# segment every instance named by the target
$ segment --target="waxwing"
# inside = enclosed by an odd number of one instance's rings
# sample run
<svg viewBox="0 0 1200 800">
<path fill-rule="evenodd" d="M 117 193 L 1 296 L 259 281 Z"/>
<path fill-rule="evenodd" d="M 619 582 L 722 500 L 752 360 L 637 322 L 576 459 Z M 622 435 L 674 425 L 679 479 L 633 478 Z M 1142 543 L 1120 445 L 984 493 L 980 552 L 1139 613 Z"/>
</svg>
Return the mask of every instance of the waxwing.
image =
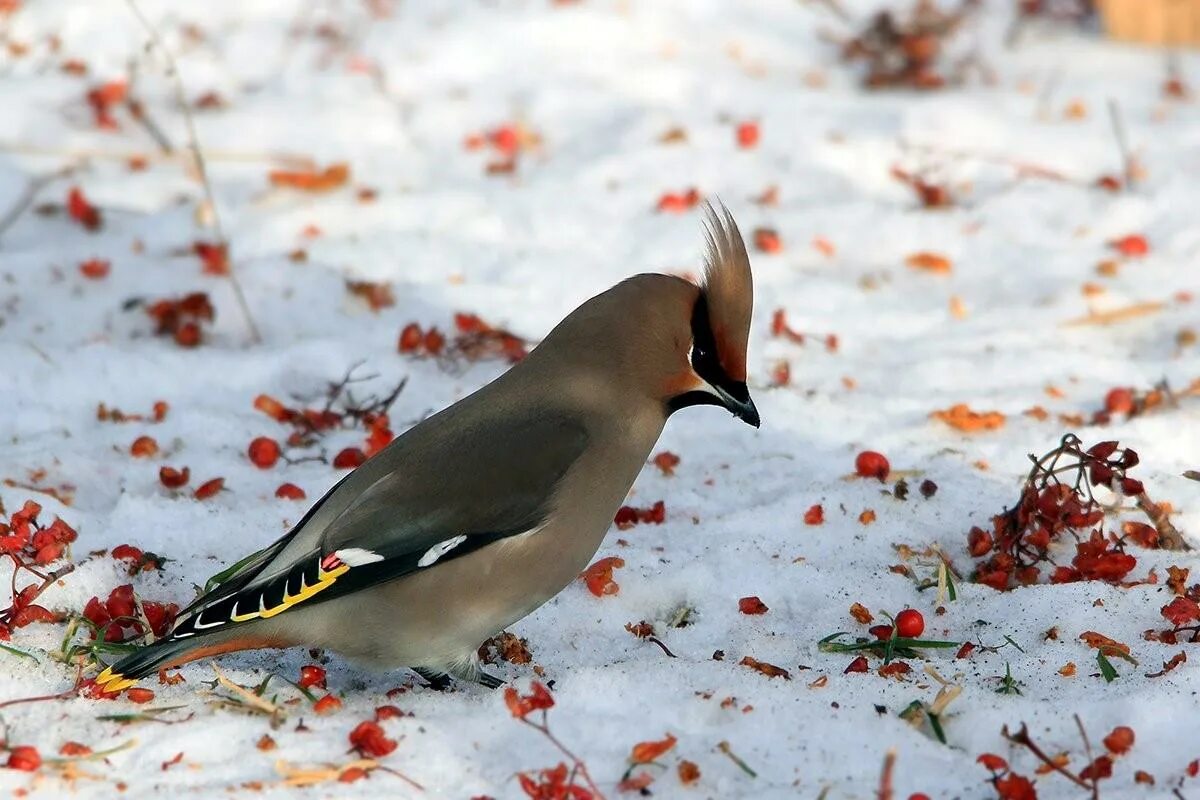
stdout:
<svg viewBox="0 0 1200 800">
<path fill-rule="evenodd" d="M 707 207 L 707 258 L 702 286 L 661 274 L 639 274 L 586 301 L 554 328 L 529 356 L 491 383 L 412 428 L 337 484 L 282 539 L 237 563 L 181 613 L 169 634 L 102 671 L 96 682 L 107 691 L 118 691 L 159 670 L 240 649 L 300 646 L 327 647 L 371 668 L 409 667 L 440 685 L 451 676 L 495 687 L 500 681 L 480 669 L 476 652 L 483 641 L 540 607 L 577 577 L 593 556 L 672 412 L 698 403 L 722 406 L 750 425 L 759 426 L 759 415 L 746 387 L 747 345 L 753 298 L 752 276 L 744 242 L 728 210 Z"/>
</svg>

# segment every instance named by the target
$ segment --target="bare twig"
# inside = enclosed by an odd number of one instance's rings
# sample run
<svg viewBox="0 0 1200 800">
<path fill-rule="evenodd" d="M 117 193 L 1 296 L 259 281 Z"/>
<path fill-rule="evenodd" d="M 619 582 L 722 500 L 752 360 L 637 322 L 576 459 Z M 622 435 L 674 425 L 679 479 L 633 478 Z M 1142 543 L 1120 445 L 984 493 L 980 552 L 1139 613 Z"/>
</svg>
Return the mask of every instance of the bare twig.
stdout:
<svg viewBox="0 0 1200 800">
<path fill-rule="evenodd" d="M 725 755 L 731 760 L 744 772 L 752 778 L 758 778 L 757 773 L 743 760 L 733 752 L 728 741 L 722 741 L 717 744 L 717 749 Z"/>
<path fill-rule="evenodd" d="M 237 684 L 231 680 L 220 670 L 215 663 L 211 665 L 216 674 L 218 683 L 233 693 L 241 704 L 258 710 L 272 717 L 279 715 L 283 712 L 280 707 L 244 687 Z"/>
<path fill-rule="evenodd" d="M 1026 725 L 1022 722 L 1021 729 L 1015 734 L 1011 734 L 1006 725 L 1002 730 L 1002 736 L 1010 742 L 1025 747 L 1048 768 L 1059 773 L 1075 784 L 1085 789 L 1093 789 L 1087 783 L 1071 772 L 1045 753 L 1030 737 Z"/>
<path fill-rule="evenodd" d="M 125 106 L 130 115 L 151 137 L 165 156 L 173 153 L 175 149 L 169 139 L 158 124 L 149 116 L 143 103 L 134 95 L 137 73 L 137 63 L 132 59 L 129 68 L 129 88 L 126 95 Z"/>
<path fill-rule="evenodd" d="M 0 702 L 0 708 L 3 708 L 20 704 L 65 699 L 75 696 L 77 692 L 77 688 L 73 687 L 69 689 L 59 693 L 47 695 L 21 698 Z"/>
<path fill-rule="evenodd" d="M 1010 167 L 1016 171 L 1018 177 L 1037 178 L 1059 182 L 1086 184 L 1086 182 L 1071 177 L 1055 168 L 997 153 L 975 152 L 965 150 L 945 149 L 933 144 L 915 143 L 901 140 L 900 144 L 901 148 L 952 159 L 970 160 Z"/>
<path fill-rule="evenodd" d="M 0 152 L 37 156 L 56 157 L 74 161 L 99 160 L 128 161 L 137 157 L 149 161 L 186 161 L 190 163 L 193 159 L 190 153 L 183 154 L 178 152 L 149 154 L 138 151 L 126 151 L 107 149 L 68 149 L 13 142 L 0 142 Z M 206 150 L 205 157 L 208 162 L 261 163 L 277 164 L 288 169 L 311 170 L 317 168 L 317 163 L 312 157 L 294 153 L 281 152 L 275 153 L 226 150 Z"/>
<path fill-rule="evenodd" d="M 1109 98 L 1108 103 L 1108 109 L 1111 126 L 1121 159 L 1124 178 L 1124 188 L 1127 190 L 1132 187 L 1137 180 L 1137 174 L 1138 170 L 1136 160 L 1130 151 L 1119 106 L 1115 99 Z"/>
<path fill-rule="evenodd" d="M 1108 325 L 1126 321 L 1132 319 L 1157 313 L 1163 310 L 1166 304 L 1158 301 L 1148 301 L 1107 311 L 1091 312 L 1084 316 L 1072 319 L 1062 323 L 1062 327 L 1076 327 L 1088 325 Z"/>
<path fill-rule="evenodd" d="M 1074 718 L 1082 739 L 1088 764 L 1090 765 L 1094 763 L 1090 741 L 1085 728 L 1079 715 L 1075 713 Z M 1099 776 L 1093 773 L 1091 789 L 1093 800 L 1100 800 L 1099 789 Z"/>
<path fill-rule="evenodd" d="M 1159 534 L 1160 548 L 1169 550 L 1186 551 L 1191 549 L 1180 532 L 1171 522 L 1167 513 L 1149 499 L 1144 492 L 1135 497 L 1135 501 L 1139 509 L 1146 514 Z"/>
<path fill-rule="evenodd" d="M 20 704 L 66 699 L 76 696 L 79 690 L 82 680 L 82 674 L 83 668 L 81 664 L 77 667 L 75 683 L 72 687 L 59 693 L 48 695 L 20 698 L 0 702 L 0 708 L 3 708 Z"/>
<path fill-rule="evenodd" d="M 190 112 L 178 66 L 172 54 L 166 47 L 158 31 L 140 9 L 135 0 L 126 0 L 127 4 L 145 30 L 149 38 L 149 45 L 157 49 L 167 63 L 167 73 L 172 82 L 174 93 L 187 129 L 189 146 L 205 195 L 205 202 L 212 215 L 213 227 L 218 240 L 228 254 L 230 250 L 228 240 L 223 230 L 211 183 L 192 116 Z M 257 344 L 261 342 L 261 336 L 241 285 L 231 264 L 227 276 L 234 291 L 235 297 L 245 319 L 252 343 Z"/>
<path fill-rule="evenodd" d="M 841 4 L 838 0 L 809 0 L 815 4 L 824 7 L 831 13 L 842 21 L 849 23 L 853 22 L 854 18 Z"/>
<path fill-rule="evenodd" d="M 1048 119 L 1051 115 L 1051 103 L 1054 95 L 1062 79 L 1062 68 L 1055 68 L 1046 81 L 1038 95 L 1036 110 L 1036 117 L 1040 119 Z"/>
<path fill-rule="evenodd" d="M 648 637 L 648 640 L 658 646 L 668 657 L 677 658 L 677 656 L 657 637 L 652 635 Z"/>
<path fill-rule="evenodd" d="M 12 591 L 14 599 L 13 605 L 0 613 L 0 624 L 11 624 L 13 617 L 18 613 L 16 582 L 18 573 L 23 569 L 32 573 L 43 580 L 30 596 L 22 598 L 22 607 L 26 607 L 33 603 L 44 591 L 64 576 L 74 571 L 75 564 L 69 563 L 50 573 L 44 573 L 26 564 L 16 553 L 8 553 L 14 564 L 14 569 L 12 577 Z"/>
<path fill-rule="evenodd" d="M 53 182 L 70 174 L 79 167 L 73 164 L 62 168 L 54 172 L 31 179 L 14 204 L 0 219 L 0 238 L 7 232 L 33 203 L 40 191 Z"/>
<path fill-rule="evenodd" d="M 539 731 L 566 757 L 572 761 L 573 770 L 583 777 L 596 800 L 604 800 L 604 796 L 592 779 L 588 770 L 586 763 L 565 746 L 550 730 L 546 713 L 543 711 L 541 723 L 535 723 L 524 717 L 520 717 L 519 721 Z"/>
<path fill-rule="evenodd" d="M 896 759 L 896 751 L 890 748 L 885 755 L 877 796 L 879 800 L 893 800 L 893 775 Z"/>
</svg>

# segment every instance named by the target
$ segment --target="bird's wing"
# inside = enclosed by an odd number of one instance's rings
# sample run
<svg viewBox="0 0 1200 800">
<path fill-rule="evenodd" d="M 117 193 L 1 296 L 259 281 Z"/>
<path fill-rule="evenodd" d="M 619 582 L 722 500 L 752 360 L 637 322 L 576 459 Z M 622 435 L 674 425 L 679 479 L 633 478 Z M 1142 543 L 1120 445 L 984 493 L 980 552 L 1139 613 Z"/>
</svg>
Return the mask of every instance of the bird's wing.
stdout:
<svg viewBox="0 0 1200 800">
<path fill-rule="evenodd" d="M 560 412 L 529 409 L 514 414 L 481 416 L 472 421 L 431 419 L 406 434 L 332 490 L 285 539 L 273 546 L 267 559 L 256 559 L 252 578 L 245 571 L 227 587 L 221 585 L 195 602 L 181 616 L 168 638 L 182 639 L 243 622 L 273 617 L 301 604 L 310 605 L 403 576 L 467 554 L 502 539 L 534 530 L 546 520 L 555 487 L 586 447 L 587 433 L 581 420 Z"/>
</svg>

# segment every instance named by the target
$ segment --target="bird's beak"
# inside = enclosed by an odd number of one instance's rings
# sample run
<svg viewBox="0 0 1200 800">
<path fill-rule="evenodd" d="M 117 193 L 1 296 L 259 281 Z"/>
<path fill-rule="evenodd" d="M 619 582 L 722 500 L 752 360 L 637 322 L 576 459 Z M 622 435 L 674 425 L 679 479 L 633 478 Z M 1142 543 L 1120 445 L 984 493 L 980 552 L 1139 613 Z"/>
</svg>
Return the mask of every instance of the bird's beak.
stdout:
<svg viewBox="0 0 1200 800">
<path fill-rule="evenodd" d="M 719 386 L 715 387 L 717 394 L 725 407 L 733 413 L 735 417 L 756 428 L 760 427 L 761 421 L 759 413 L 749 393 L 745 383 L 739 383 L 727 388 Z"/>
</svg>

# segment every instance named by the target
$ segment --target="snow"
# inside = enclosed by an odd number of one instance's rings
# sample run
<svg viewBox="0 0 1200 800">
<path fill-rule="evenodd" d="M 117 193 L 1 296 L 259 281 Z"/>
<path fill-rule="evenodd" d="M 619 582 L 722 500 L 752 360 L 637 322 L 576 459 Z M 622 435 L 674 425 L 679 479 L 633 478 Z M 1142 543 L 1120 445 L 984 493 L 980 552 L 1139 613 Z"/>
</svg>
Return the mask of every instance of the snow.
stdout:
<svg viewBox="0 0 1200 800">
<path fill-rule="evenodd" d="M 79 529 L 74 571 L 41 598 L 52 609 L 75 610 L 130 578 L 117 561 L 88 553 L 128 542 L 172 560 L 132 580 L 140 596 L 185 604 L 210 574 L 281 535 L 308 505 L 273 497 L 285 480 L 316 498 L 342 474 L 314 460 L 260 471 L 245 456 L 250 439 L 287 432 L 251 406 L 256 395 L 314 397 L 358 361 L 377 395 L 409 378 L 390 415 L 398 432 L 500 374 L 499 360 L 449 368 L 396 353 L 397 333 L 408 322 L 450 330 L 454 311 L 467 311 L 535 340 L 584 299 L 639 270 L 697 271 L 700 215 L 654 213 L 659 195 L 695 187 L 728 203 L 745 233 L 770 225 L 785 243 L 781 254 L 753 253 L 757 296 L 749 366 L 763 427 L 756 432 L 715 409 L 687 409 L 670 422 L 659 446 L 682 457 L 673 477 L 648 464 L 631 492 L 635 506 L 666 500 L 667 522 L 611 532 L 597 556 L 620 555 L 619 594 L 596 599 L 578 582 L 512 629 L 527 640 L 557 699 L 549 722 L 611 797 L 635 742 L 678 736 L 651 790 L 660 797 L 874 797 L 885 752 L 896 749 L 895 796 L 993 797 L 977 755 L 994 751 L 1031 778 L 1038 762 L 1000 736 L 1024 722 L 1046 751 L 1086 765 L 1073 714 L 1088 728 L 1093 749 L 1115 724 L 1134 727 L 1138 741 L 1102 788 L 1106 800 L 1195 794 L 1197 658 L 1190 646 L 1142 641 L 1171 595 L 1163 583 L 1123 588 L 1092 582 L 997 591 L 965 581 L 938 616 L 933 595 L 893 571 L 899 545 L 940 547 L 963 573 L 971 571 L 964 536 L 1016 500 L 1029 453 L 1048 451 L 1067 428 L 1057 414 L 1092 415 L 1111 386 L 1187 385 L 1200 376 L 1197 348 L 1175 338 L 1197 320 L 1200 238 L 1194 222 L 1200 117 L 1196 103 L 1162 98 L 1163 55 L 1062 28 L 1034 28 L 1014 50 L 1002 46 L 1009 5 L 995 3 L 961 35 L 983 53 L 997 80 L 929 94 L 866 94 L 818 31 L 844 29 L 815 4 L 705 0 L 370 4 L 284 0 L 211 4 L 138 3 L 176 55 L 189 99 L 215 90 L 229 107 L 194 114 L 235 266 L 264 339 L 253 346 L 227 280 L 203 274 L 190 244 L 215 237 L 196 217 L 204 196 L 184 158 L 157 158 L 153 140 L 119 108 L 117 131 L 97 130 L 83 95 L 138 62 L 137 95 L 176 146 L 187 138 L 161 59 L 141 55 L 146 34 L 122 3 L 27 3 L 0 21 L 0 33 L 29 50 L 0 64 L 0 216 L 32 181 L 70 164 L 74 175 L 49 180 L 34 203 L 59 202 L 78 184 L 106 216 L 94 235 L 63 216 L 24 212 L 0 237 L 0 358 L 7 380 L 0 402 L 0 478 L 74 489 L 71 506 L 17 485 L 0 487 L 10 513 L 31 497 Z M 174 796 L 521 797 L 514 773 L 556 765 L 559 752 L 509 715 L 501 693 L 470 686 L 436 694 L 405 671 L 372 675 L 325 653 L 330 687 L 346 705 L 328 717 L 293 704 L 283 725 L 208 703 L 209 661 L 183 667 L 184 684 L 152 687 L 170 725 L 98 720 L 142 707 L 83 698 L 2 708 L 8 744 L 33 744 L 48 758 L 68 739 L 102 749 L 137 740 L 69 787 L 58 771 L 0 773 L 0 785 L 36 796 Z M 837 630 L 862 632 L 847 611 L 857 601 L 877 612 L 920 608 L 933 638 L 1012 645 L 963 660 L 931 649 L 926 663 L 963 689 L 943 718 L 948 746 L 896 716 L 911 700 L 932 701 L 939 687 L 917 659 L 905 681 L 842 672 L 852 656 L 818 652 L 817 640 Z M 1107 426 L 1073 426 L 1087 443 L 1116 438 L 1140 452 L 1139 476 L 1184 532 L 1200 530 L 1200 484 L 1180 476 L 1200 466 L 1197 398 Z M 400 747 L 382 761 L 427 787 L 423 794 L 383 771 L 357 783 L 286 789 L 274 764 L 347 763 L 349 730 L 386 702 L 414 715 L 382 723 Z M 0 700 L 52 693 L 70 687 L 74 672 L 46 655 L 61 643 L 62 626 L 29 625 L 10 642 L 38 660 L 0 654 Z M 208 291 L 218 311 L 203 347 L 182 350 L 125 301 Z M 289 155 L 352 165 L 352 186 L 320 196 L 270 187 L 266 175 Z M 484 174 L 495 153 L 463 149 L 465 137 L 517 120 L 544 138 L 510 175 Z M 1113 195 L 1089 184 L 1121 169 L 1104 104 L 1116 101 L 1147 176 L 1133 191 Z M 218 659 L 231 680 L 254 686 L 271 671 L 294 680 L 308 652 L 234 654 Z M 906 502 L 848 475 L 863 448 L 887 453 L 894 469 L 916 471 Z M 890 169 L 931 167 L 961 198 L 953 209 L 923 211 Z M 1079 634 L 1093 629 L 1130 645 L 1141 666 L 1115 661 L 1120 678 L 1105 684 Z M 1000 431 L 963 435 L 928 416 L 958 402 L 1008 415 Z M 158 484 L 159 466 L 189 466 L 193 485 L 221 475 L 228 490 L 202 503 Z M 781 307 L 798 330 L 839 336 L 837 352 L 769 337 L 771 312 Z M 1109 239 L 1145 234 L 1151 253 L 1101 277 Z M 346 279 L 392 282 L 397 304 L 374 313 L 344 290 Z M 1160 311 L 1113 325 L 1063 326 L 1090 311 L 1161 301 Z M 1194 555 L 1136 549 L 1135 578 L 1197 563 Z M 144 414 L 157 399 L 171 403 L 161 424 L 97 422 L 97 403 Z M 951 274 L 920 273 L 903 263 L 916 250 L 951 258 Z M 1083 796 L 1064 777 L 1037 777 L 1040 798 Z M 771 679 L 737 664 L 746 655 L 789 669 L 792 680 Z M 83 279 L 76 264 L 94 256 L 113 262 L 107 279 Z M 1070 181 L 1021 177 L 1009 161 L 1049 166 Z M 164 451 L 152 459 L 130 458 L 129 442 L 152 434 Z M 676 659 L 624 629 L 649 620 Z M 734 125 L 758 120 L 760 145 L 737 149 Z M 683 757 L 700 765 L 699 784 L 684 789 L 674 769 Z M 1192 660 L 1161 678 L 1144 677 L 1182 648 Z M 363 442 L 362 430 L 327 436 L 326 454 Z M 533 665 L 491 667 L 524 690 Z M 770 607 L 763 616 L 740 615 L 737 600 L 754 594 Z M 790 361 L 792 385 L 770 387 L 777 360 Z M 1007 664 L 1023 694 L 996 693 Z M 752 779 L 717 747 L 723 741 L 758 774 Z M 751 202 L 771 184 L 780 188 L 776 207 Z M 82 79 L 58 68 L 68 58 L 88 63 Z M 801 521 L 816 502 L 826 511 L 820 527 Z M 668 627 L 680 607 L 694 609 L 689 626 Z M 673 126 L 686 130 L 686 144 L 658 141 Z M 941 487 L 927 500 L 915 488 L 924 477 Z M 264 753 L 254 745 L 268 731 L 279 747 Z M 1037 404 L 1051 412 L 1044 422 L 1021 414 Z M 1136 769 L 1155 775 L 1155 787 L 1134 784 Z M 132 154 L 150 159 L 144 172 L 126 168 Z M 1087 110 L 1082 120 L 1064 113 L 1075 99 Z M 375 202 L 359 202 L 356 187 L 376 189 Z"/>
</svg>

